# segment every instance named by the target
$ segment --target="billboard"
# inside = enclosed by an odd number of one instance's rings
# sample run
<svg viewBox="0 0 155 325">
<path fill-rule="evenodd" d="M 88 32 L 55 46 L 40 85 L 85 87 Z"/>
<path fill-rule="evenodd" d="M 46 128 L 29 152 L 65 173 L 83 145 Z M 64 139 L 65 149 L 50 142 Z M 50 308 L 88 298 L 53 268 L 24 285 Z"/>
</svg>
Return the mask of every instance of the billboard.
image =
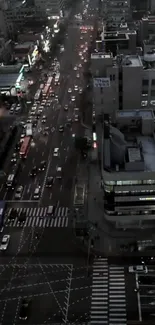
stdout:
<svg viewBox="0 0 155 325">
<path fill-rule="evenodd" d="M 110 87 L 110 78 L 94 78 L 93 80 L 93 84 L 95 88 L 103 88 Z"/>
</svg>

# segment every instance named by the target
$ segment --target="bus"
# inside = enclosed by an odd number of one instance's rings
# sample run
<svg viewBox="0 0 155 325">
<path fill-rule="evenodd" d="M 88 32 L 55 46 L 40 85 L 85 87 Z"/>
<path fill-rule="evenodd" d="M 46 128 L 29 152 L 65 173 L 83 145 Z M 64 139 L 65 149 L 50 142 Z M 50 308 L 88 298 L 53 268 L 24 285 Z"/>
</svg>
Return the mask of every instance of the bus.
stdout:
<svg viewBox="0 0 155 325">
<path fill-rule="evenodd" d="M 20 155 L 22 158 L 26 158 L 27 156 L 27 155 L 30 145 L 31 140 L 31 136 L 25 136 L 23 141 L 21 145 L 20 151 Z"/>
<path fill-rule="evenodd" d="M 40 87 L 41 91 L 44 87 L 44 84 L 41 84 Z"/>
<path fill-rule="evenodd" d="M 33 132 L 33 128 L 32 123 L 28 123 L 26 126 L 26 136 L 32 136 Z"/>
<path fill-rule="evenodd" d="M 55 85 L 59 85 L 60 83 L 59 78 L 60 80 L 60 73 L 57 73 L 55 77 Z"/>
<path fill-rule="evenodd" d="M 47 81 L 47 85 L 49 85 L 50 86 L 52 82 L 53 78 L 54 77 L 49 77 Z"/>
<path fill-rule="evenodd" d="M 49 90 L 50 85 L 49 87 L 49 85 L 45 85 L 45 86 L 43 90 L 43 96 L 46 96 Z"/>
<path fill-rule="evenodd" d="M 5 209 L 6 205 L 5 201 L 0 201 L 0 230 L 2 226 L 3 227 L 4 218 L 5 214 Z"/>
<path fill-rule="evenodd" d="M 38 89 L 34 97 L 34 101 L 35 99 L 36 101 L 40 99 L 42 91 L 41 89 Z"/>
<path fill-rule="evenodd" d="M 74 197 L 74 206 L 82 206 L 84 205 L 85 197 L 85 184 L 78 184 L 75 186 Z"/>
<path fill-rule="evenodd" d="M 7 187 L 10 188 L 14 189 L 14 185 L 16 177 L 20 169 L 21 165 L 21 161 L 19 159 L 16 165 L 15 165 L 11 173 L 8 175 L 6 183 Z"/>
</svg>

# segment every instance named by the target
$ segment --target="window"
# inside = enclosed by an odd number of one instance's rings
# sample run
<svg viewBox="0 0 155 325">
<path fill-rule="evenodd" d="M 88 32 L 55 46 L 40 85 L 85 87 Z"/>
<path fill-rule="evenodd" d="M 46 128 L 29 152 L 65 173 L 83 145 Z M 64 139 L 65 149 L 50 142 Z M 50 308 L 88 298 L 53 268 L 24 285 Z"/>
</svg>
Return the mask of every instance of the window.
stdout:
<svg viewBox="0 0 155 325">
<path fill-rule="evenodd" d="M 149 80 L 147 79 L 143 79 L 142 82 L 143 87 L 144 86 L 148 86 L 149 82 Z"/>
<path fill-rule="evenodd" d="M 155 90 L 151 90 L 151 97 L 155 97 Z"/>
<path fill-rule="evenodd" d="M 115 75 L 113 75 L 113 81 L 115 81 Z"/>
<path fill-rule="evenodd" d="M 155 79 L 152 79 L 152 85 L 155 85 Z"/>
<path fill-rule="evenodd" d="M 103 88 L 101 86 L 100 91 L 102 94 L 103 92 Z"/>
</svg>

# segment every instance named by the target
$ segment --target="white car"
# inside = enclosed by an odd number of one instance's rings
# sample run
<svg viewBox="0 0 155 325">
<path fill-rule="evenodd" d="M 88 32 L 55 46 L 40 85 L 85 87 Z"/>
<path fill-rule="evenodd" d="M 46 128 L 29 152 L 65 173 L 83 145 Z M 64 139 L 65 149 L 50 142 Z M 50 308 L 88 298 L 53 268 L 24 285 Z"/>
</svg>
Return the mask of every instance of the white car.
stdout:
<svg viewBox="0 0 155 325">
<path fill-rule="evenodd" d="M 61 179 L 62 177 L 62 167 L 59 166 L 59 168 L 58 166 L 56 170 L 57 172 L 56 178 L 58 179 Z"/>
<path fill-rule="evenodd" d="M 74 87 L 75 92 L 76 91 L 78 91 L 78 86 L 76 84 Z"/>
<path fill-rule="evenodd" d="M 54 152 L 53 155 L 54 157 L 58 157 L 59 153 L 59 148 L 54 148 Z"/>
<path fill-rule="evenodd" d="M 76 77 L 79 78 L 80 78 L 80 74 L 77 74 Z"/>
<path fill-rule="evenodd" d="M 4 235 L 1 242 L 0 247 L 0 249 L 1 251 L 6 250 L 9 244 L 10 239 L 10 235 Z"/>
<path fill-rule="evenodd" d="M 83 89 L 81 88 L 79 88 L 79 94 L 82 94 Z"/>
<path fill-rule="evenodd" d="M 71 101 L 75 101 L 75 96 L 71 96 Z"/>
<path fill-rule="evenodd" d="M 16 190 L 15 197 L 17 199 L 21 199 L 23 191 L 23 186 L 18 186 Z"/>
<path fill-rule="evenodd" d="M 74 70 L 77 71 L 77 66 L 76 67 L 75 65 Z"/>
<path fill-rule="evenodd" d="M 68 93 L 71 93 L 72 91 L 72 89 L 70 87 L 68 90 Z"/>
<path fill-rule="evenodd" d="M 133 266 L 129 266 L 128 270 L 130 274 L 131 273 L 148 273 L 148 269 L 146 265 L 137 265 Z"/>
<path fill-rule="evenodd" d="M 41 187 L 39 186 L 35 188 L 33 198 L 34 196 L 35 201 L 37 199 L 39 199 L 41 192 L 40 194 L 41 190 Z"/>
<path fill-rule="evenodd" d="M 77 115 L 75 115 L 74 120 L 76 122 L 80 121 L 79 120 L 79 116 Z"/>
</svg>

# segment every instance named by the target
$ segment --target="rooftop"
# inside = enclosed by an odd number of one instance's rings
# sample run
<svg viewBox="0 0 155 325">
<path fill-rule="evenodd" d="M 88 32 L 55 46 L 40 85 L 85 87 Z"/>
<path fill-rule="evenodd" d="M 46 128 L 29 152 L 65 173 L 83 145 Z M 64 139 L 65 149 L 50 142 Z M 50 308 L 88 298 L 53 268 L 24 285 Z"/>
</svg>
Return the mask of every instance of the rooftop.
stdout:
<svg viewBox="0 0 155 325">
<path fill-rule="evenodd" d="M 109 171 L 126 172 L 155 171 L 155 134 L 154 115 L 152 110 L 138 110 L 134 111 L 130 110 L 129 111 L 117 112 L 115 125 L 111 125 L 110 122 L 106 121 L 104 123 L 104 154 L 103 152 L 104 160 L 104 168 Z"/>
<path fill-rule="evenodd" d="M 9 73 L 11 74 L 7 73 L 9 74 L 4 74 L 2 75 L 1 73 L 0 78 L 0 90 L 13 87 L 15 84 L 19 76 L 19 74 L 17 73 L 11 73 L 13 74 Z"/>
<path fill-rule="evenodd" d="M 140 66 L 143 67 L 142 61 L 140 57 L 141 56 L 135 55 L 131 55 L 129 56 L 125 56 L 122 61 L 122 64 L 123 66 L 136 67 Z"/>
<path fill-rule="evenodd" d="M 15 45 L 14 49 L 16 50 L 21 49 L 28 49 L 35 43 L 31 42 L 26 42 L 19 44 Z"/>
</svg>

